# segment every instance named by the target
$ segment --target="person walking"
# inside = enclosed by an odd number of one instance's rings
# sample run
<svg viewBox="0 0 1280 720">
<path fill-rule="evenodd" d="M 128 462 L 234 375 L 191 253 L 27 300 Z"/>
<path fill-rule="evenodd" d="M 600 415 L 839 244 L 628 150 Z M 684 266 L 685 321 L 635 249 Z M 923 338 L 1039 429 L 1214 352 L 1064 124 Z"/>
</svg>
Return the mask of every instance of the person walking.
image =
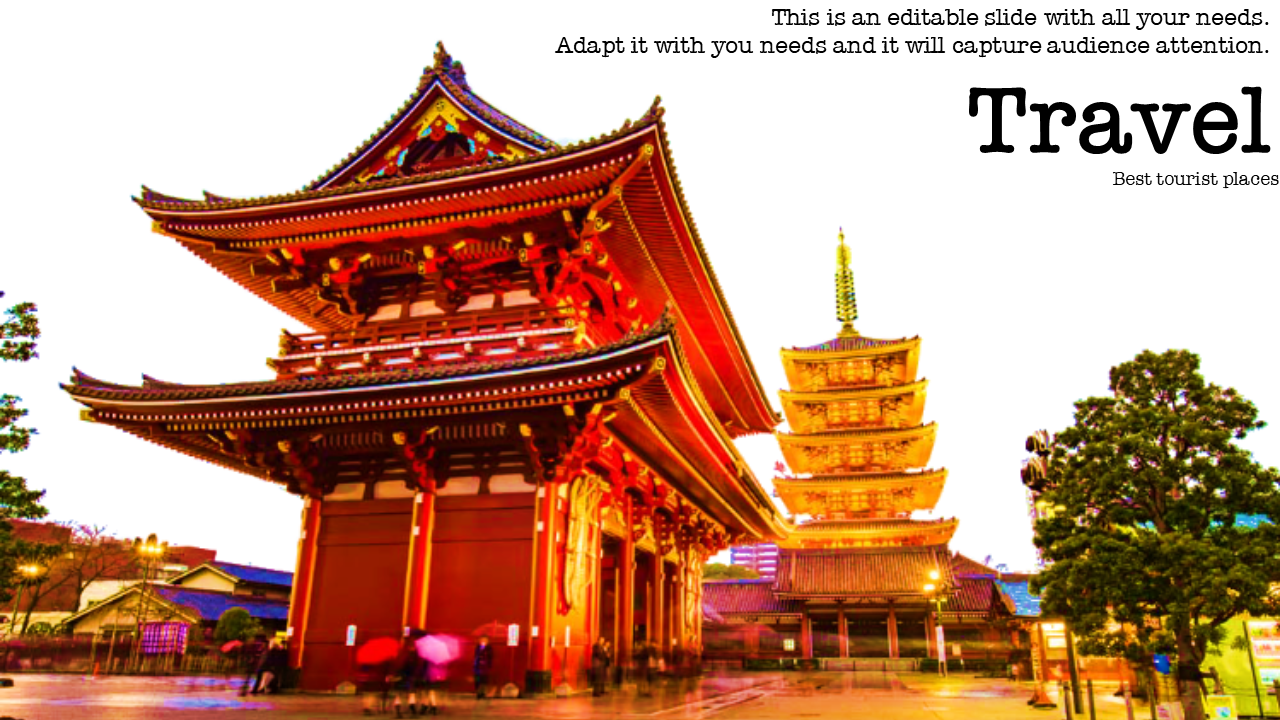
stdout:
<svg viewBox="0 0 1280 720">
<path fill-rule="evenodd" d="M 255 692 L 266 694 L 270 693 L 274 694 L 279 692 L 281 680 L 288 665 L 288 652 L 284 645 L 278 640 L 272 639 L 261 661 L 260 678 Z"/>
<path fill-rule="evenodd" d="M 639 639 L 636 643 L 636 647 L 633 655 L 637 676 L 638 692 L 644 696 L 652 696 L 653 667 L 652 666 L 654 654 L 652 646 L 645 639 Z"/>
<path fill-rule="evenodd" d="M 357 692 L 361 695 L 363 714 L 367 716 L 385 712 L 386 699 L 390 666 L 388 662 L 362 663 L 357 666 L 356 677 Z"/>
<path fill-rule="evenodd" d="M 612 643 L 606 639 L 604 643 L 604 653 L 606 676 L 606 688 L 612 685 L 615 679 L 613 670 L 614 658 Z"/>
<path fill-rule="evenodd" d="M 416 693 L 417 679 L 422 661 L 412 641 L 421 635 L 411 634 L 409 640 L 405 645 L 395 663 L 395 669 L 392 674 L 391 682 L 392 692 L 392 704 L 396 718 L 403 718 L 402 703 L 402 698 L 407 702 L 410 716 L 417 716 L 416 701 Z"/>
<path fill-rule="evenodd" d="M 592 647 L 591 662 L 591 677 L 594 697 L 605 695 L 608 678 L 608 653 L 606 639 L 601 635 Z"/>
<path fill-rule="evenodd" d="M 266 635 L 259 634 L 248 644 L 243 647 L 242 659 L 245 678 L 240 690 L 240 695 L 257 694 L 261 675 L 261 664 L 267 648 Z"/>
<path fill-rule="evenodd" d="M 482 635 L 475 649 L 473 661 L 473 672 L 475 680 L 477 699 L 484 699 L 487 695 L 489 677 L 494 661 L 494 652 L 487 635 Z"/>
</svg>

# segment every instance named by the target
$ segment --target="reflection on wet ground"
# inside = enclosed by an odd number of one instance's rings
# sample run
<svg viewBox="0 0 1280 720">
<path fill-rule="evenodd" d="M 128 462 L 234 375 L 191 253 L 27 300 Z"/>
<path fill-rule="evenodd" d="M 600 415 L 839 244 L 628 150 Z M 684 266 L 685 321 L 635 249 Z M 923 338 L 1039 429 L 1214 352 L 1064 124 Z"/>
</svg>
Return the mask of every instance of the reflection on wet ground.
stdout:
<svg viewBox="0 0 1280 720">
<path fill-rule="evenodd" d="M 1006 681 L 960 676 L 941 678 L 928 674 L 860 671 L 856 672 L 723 673 L 693 681 L 660 683 L 650 697 L 616 691 L 598 699 L 588 693 L 567 699 L 477 700 L 470 696 L 450 695 L 442 716 L 502 718 L 553 718 L 571 720 L 594 718 L 715 718 L 719 720 L 754 720 L 766 718 L 899 718 L 980 717 L 986 720 L 1058 717 L 1061 710 L 1050 712 L 1029 709 L 1025 703 L 1031 687 Z M 0 690 L 0 715 L 27 720 L 90 718 L 105 720 L 196 720 L 244 718 L 283 718 L 315 720 L 361 716 L 360 699 L 351 696 L 321 695 L 239 696 L 239 679 L 175 677 L 171 678 L 89 677 L 48 675 L 15 675 L 15 688 Z M 1124 718 L 1124 706 L 1099 699 L 1099 720 Z"/>
</svg>

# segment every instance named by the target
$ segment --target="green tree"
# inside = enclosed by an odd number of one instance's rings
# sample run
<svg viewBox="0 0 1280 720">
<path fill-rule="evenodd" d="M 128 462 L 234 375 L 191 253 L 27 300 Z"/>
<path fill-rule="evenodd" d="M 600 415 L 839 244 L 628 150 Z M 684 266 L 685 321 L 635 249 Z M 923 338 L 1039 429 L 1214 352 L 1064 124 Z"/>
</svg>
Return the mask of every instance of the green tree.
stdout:
<svg viewBox="0 0 1280 720">
<path fill-rule="evenodd" d="M 0 603 L 12 598 L 17 581 L 17 568 L 23 558 L 40 552 L 29 544 L 14 538 L 8 520 L 17 518 L 36 519 L 46 516 L 48 510 L 39 503 L 45 492 L 28 489 L 25 479 L 0 468 Z M 35 304 L 21 303 L 8 308 L 0 319 L 0 361 L 26 362 L 37 357 L 36 341 L 40 336 Z M 29 412 L 19 406 L 21 398 L 8 394 L 0 394 L 0 453 L 15 453 L 27 449 L 36 430 L 17 424 Z"/>
<path fill-rule="evenodd" d="M 263 631 L 258 621 L 252 617 L 248 611 L 241 607 L 233 607 L 226 610 L 219 618 L 214 631 L 214 638 L 217 642 L 224 643 L 233 640 L 247 641 Z"/>
<path fill-rule="evenodd" d="M 1280 610 L 1280 599 L 1271 590 L 1280 577 L 1280 527 L 1280 473 L 1257 463 L 1236 441 L 1264 426 L 1254 405 L 1234 390 L 1207 383 L 1199 371 L 1199 357 L 1189 351 L 1173 350 L 1160 354 L 1148 351 L 1110 370 L 1111 397 L 1093 397 L 1075 403 L 1075 424 L 1054 436 L 1023 477 L 1050 515 L 1036 522 L 1035 542 L 1051 565 L 1033 581 L 1033 590 L 1043 593 L 1042 613 L 1068 619 L 1083 652 L 1124 657 L 1148 667 L 1153 651 L 1177 654 L 1182 704 L 1186 718 L 1204 718 L 1198 669 L 1212 647 L 1223 639 L 1222 624 L 1242 613 L 1273 614 Z M 1237 524 L 1241 515 L 1263 515 L 1256 530 Z"/>
<path fill-rule="evenodd" d="M 741 579 L 756 579 L 760 577 L 758 572 L 749 568 L 733 565 L 726 565 L 722 563 L 709 563 L 703 566 L 703 580 Z"/>
</svg>

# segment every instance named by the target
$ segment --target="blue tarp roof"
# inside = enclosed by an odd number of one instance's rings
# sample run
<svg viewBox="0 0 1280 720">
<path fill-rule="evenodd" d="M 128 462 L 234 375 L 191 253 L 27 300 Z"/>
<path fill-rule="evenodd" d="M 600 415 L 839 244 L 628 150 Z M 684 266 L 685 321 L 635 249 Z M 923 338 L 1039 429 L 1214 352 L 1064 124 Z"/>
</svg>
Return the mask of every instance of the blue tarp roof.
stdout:
<svg viewBox="0 0 1280 720">
<path fill-rule="evenodd" d="M 151 591 L 167 601 L 190 609 L 196 612 L 202 620 L 217 621 L 225 611 L 233 607 L 241 607 L 248 611 L 252 617 L 263 620 L 287 621 L 289 605 L 287 601 L 238 596 L 216 591 L 190 589 L 180 586 L 160 585 L 151 585 Z"/>
<path fill-rule="evenodd" d="M 1040 598 L 1031 593 L 1029 587 L 1029 581 L 1014 581 L 996 580 L 1001 588 L 1014 602 L 1016 609 L 1016 615 L 1020 617 L 1040 617 Z"/>
<path fill-rule="evenodd" d="M 292 587 L 293 573 L 251 566 L 219 561 L 213 561 L 208 564 L 240 580 L 252 583 L 272 585 L 288 588 Z"/>
</svg>

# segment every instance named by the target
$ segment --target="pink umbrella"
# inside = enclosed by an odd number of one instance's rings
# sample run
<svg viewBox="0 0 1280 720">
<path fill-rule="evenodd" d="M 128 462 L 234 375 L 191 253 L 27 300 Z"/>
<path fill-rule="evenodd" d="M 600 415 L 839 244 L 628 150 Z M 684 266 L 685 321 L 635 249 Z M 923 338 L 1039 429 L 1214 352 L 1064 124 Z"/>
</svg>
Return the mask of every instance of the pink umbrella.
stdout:
<svg viewBox="0 0 1280 720">
<path fill-rule="evenodd" d="M 239 640 L 232 640 L 221 645 L 220 651 L 224 654 L 229 654 L 239 649 L 243 644 L 243 642 Z"/>
<path fill-rule="evenodd" d="M 425 635 L 415 641 L 415 649 L 420 657 L 432 663 L 441 665 L 446 664 L 457 658 L 460 653 L 460 645 L 457 639 L 446 635 Z"/>
</svg>

